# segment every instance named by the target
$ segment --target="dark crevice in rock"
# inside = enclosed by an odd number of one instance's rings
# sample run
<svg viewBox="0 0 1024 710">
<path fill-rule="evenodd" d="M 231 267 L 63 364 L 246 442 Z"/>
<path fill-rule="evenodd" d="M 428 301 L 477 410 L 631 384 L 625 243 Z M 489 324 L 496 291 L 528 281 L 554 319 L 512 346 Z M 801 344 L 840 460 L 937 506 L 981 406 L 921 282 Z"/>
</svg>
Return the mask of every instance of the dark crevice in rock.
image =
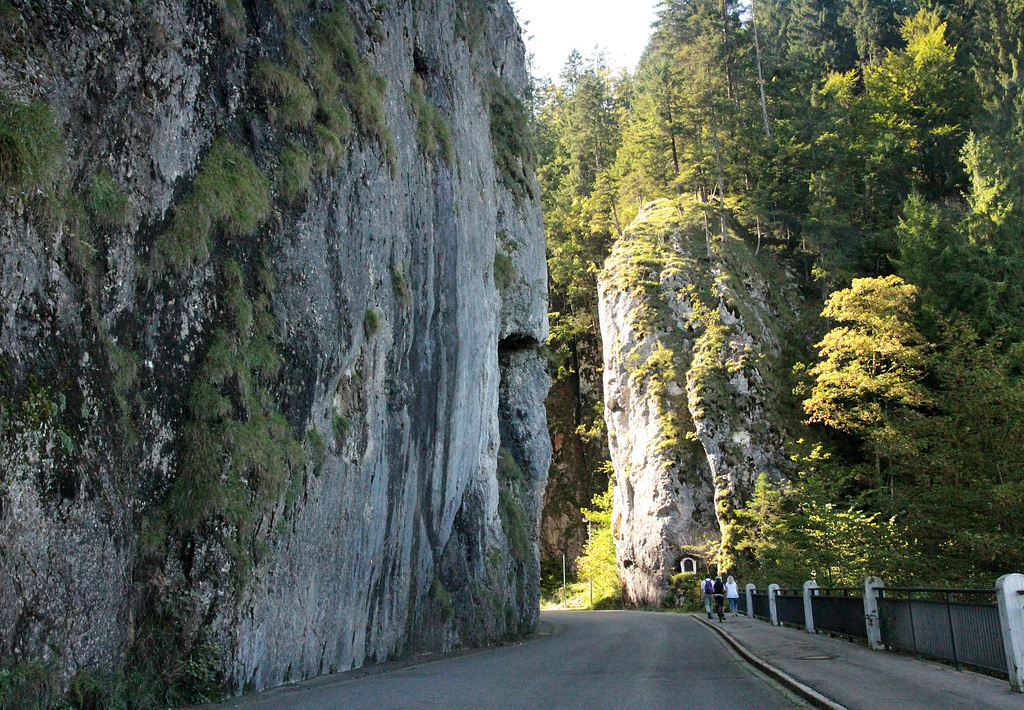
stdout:
<svg viewBox="0 0 1024 710">
<path fill-rule="evenodd" d="M 513 333 L 500 340 L 498 345 L 499 353 L 508 353 L 539 348 L 540 344 L 537 338 L 531 334 Z"/>
</svg>

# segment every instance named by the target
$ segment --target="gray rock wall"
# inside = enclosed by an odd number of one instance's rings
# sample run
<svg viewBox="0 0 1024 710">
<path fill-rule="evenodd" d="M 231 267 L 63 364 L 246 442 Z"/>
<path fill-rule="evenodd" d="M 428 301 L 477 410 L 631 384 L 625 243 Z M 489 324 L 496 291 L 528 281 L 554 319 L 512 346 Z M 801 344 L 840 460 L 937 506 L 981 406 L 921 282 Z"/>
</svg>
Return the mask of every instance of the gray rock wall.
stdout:
<svg viewBox="0 0 1024 710">
<path fill-rule="evenodd" d="M 492 148 L 493 94 L 523 96 L 528 82 L 519 30 L 505 1 L 299 3 L 99 0 L 85 3 L 15 1 L 14 40 L 1 45 L 0 86 L 9 105 L 50 105 L 67 157 L 46 187 L 6 178 L 0 214 L 0 340 L 5 420 L 0 483 L 0 660 L 47 664 L 64 681 L 83 667 L 173 675 L 171 646 L 209 670 L 228 691 L 262 688 L 421 650 L 487 642 L 528 632 L 536 621 L 539 507 L 550 456 L 543 406 L 548 380 L 535 349 L 547 336 L 543 229 L 533 174 L 523 170 L 526 191 L 514 192 Z M 193 240 L 184 266 L 166 268 L 167 240 L 206 183 L 197 178 L 220 137 L 264 174 L 270 203 L 248 229 L 214 213 L 206 245 Z M 334 60 L 353 130 L 331 143 L 313 39 L 330 11 L 348 10 L 362 67 Z M 416 81 L 450 133 L 451 154 L 426 149 L 411 82 Z M 260 61 L 287 66 L 298 51 L 295 75 L 313 87 L 318 108 L 307 118 L 300 88 L 267 89 Z M 353 89 L 364 69 L 382 89 L 380 126 L 362 114 Z M 308 187 L 296 195 L 286 178 L 287 149 L 297 145 L 312 163 Z M 113 220 L 95 195 L 104 169 L 127 203 Z M 498 475 L 499 450 L 506 449 L 519 474 L 509 484 Z M 239 202 L 239 213 L 259 203 L 258 189 Z"/>
<path fill-rule="evenodd" d="M 613 530 L 626 603 L 642 606 L 660 606 L 665 600 L 669 579 L 687 556 L 713 564 L 708 543 L 723 542 L 728 555 L 732 511 L 748 499 L 759 474 L 778 480 L 786 471 L 783 420 L 766 380 L 779 365 L 780 341 L 793 307 L 786 301 L 795 297 L 782 277 L 774 280 L 775 292 L 771 294 L 759 270 L 764 266 L 735 235 L 708 239 L 696 214 L 664 199 L 647 206 L 614 247 L 599 280 L 600 318 L 604 347 L 606 419 L 615 474 Z"/>
</svg>

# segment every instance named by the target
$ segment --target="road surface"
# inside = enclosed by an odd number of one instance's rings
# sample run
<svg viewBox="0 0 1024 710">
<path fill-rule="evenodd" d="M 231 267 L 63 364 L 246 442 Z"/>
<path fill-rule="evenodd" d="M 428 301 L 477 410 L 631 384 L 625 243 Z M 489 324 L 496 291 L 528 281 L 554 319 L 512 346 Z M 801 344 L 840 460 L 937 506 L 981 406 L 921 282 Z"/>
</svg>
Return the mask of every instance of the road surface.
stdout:
<svg viewBox="0 0 1024 710">
<path fill-rule="evenodd" d="M 710 631 L 688 617 L 676 613 L 612 612 L 543 612 L 538 637 L 525 642 L 367 674 L 340 674 L 226 702 L 214 707 L 247 710 L 335 710 L 428 709 L 487 710 L 498 708 L 550 710 L 649 709 L 781 710 L 807 707 L 753 670 Z"/>
</svg>

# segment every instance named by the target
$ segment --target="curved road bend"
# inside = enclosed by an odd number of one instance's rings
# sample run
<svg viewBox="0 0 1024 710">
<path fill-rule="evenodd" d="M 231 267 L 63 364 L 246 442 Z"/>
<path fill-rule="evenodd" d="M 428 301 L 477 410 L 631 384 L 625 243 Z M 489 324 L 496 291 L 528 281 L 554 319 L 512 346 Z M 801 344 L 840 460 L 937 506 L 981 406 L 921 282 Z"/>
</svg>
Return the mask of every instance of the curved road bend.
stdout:
<svg viewBox="0 0 1024 710">
<path fill-rule="evenodd" d="M 359 677 L 341 674 L 226 702 L 216 707 L 249 710 L 378 710 L 382 708 L 482 710 L 505 708 L 549 710 L 654 709 L 776 710 L 808 707 L 761 677 L 722 643 L 717 635 L 683 615 L 661 613 L 613 612 L 543 612 L 540 625 L 550 634 L 525 642 Z"/>
</svg>

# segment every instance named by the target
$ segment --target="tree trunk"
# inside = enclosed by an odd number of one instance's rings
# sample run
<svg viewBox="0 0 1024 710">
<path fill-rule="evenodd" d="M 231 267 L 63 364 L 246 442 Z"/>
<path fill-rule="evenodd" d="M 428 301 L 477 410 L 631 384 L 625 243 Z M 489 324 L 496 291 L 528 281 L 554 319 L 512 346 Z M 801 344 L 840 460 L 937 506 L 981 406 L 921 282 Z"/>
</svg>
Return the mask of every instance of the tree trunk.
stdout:
<svg viewBox="0 0 1024 710">
<path fill-rule="evenodd" d="M 766 103 L 762 65 L 757 28 L 756 9 L 756 2 L 752 0 L 751 15 L 754 32 L 755 46 L 759 85 L 762 110 L 766 139 L 771 141 L 771 135 Z"/>
</svg>

